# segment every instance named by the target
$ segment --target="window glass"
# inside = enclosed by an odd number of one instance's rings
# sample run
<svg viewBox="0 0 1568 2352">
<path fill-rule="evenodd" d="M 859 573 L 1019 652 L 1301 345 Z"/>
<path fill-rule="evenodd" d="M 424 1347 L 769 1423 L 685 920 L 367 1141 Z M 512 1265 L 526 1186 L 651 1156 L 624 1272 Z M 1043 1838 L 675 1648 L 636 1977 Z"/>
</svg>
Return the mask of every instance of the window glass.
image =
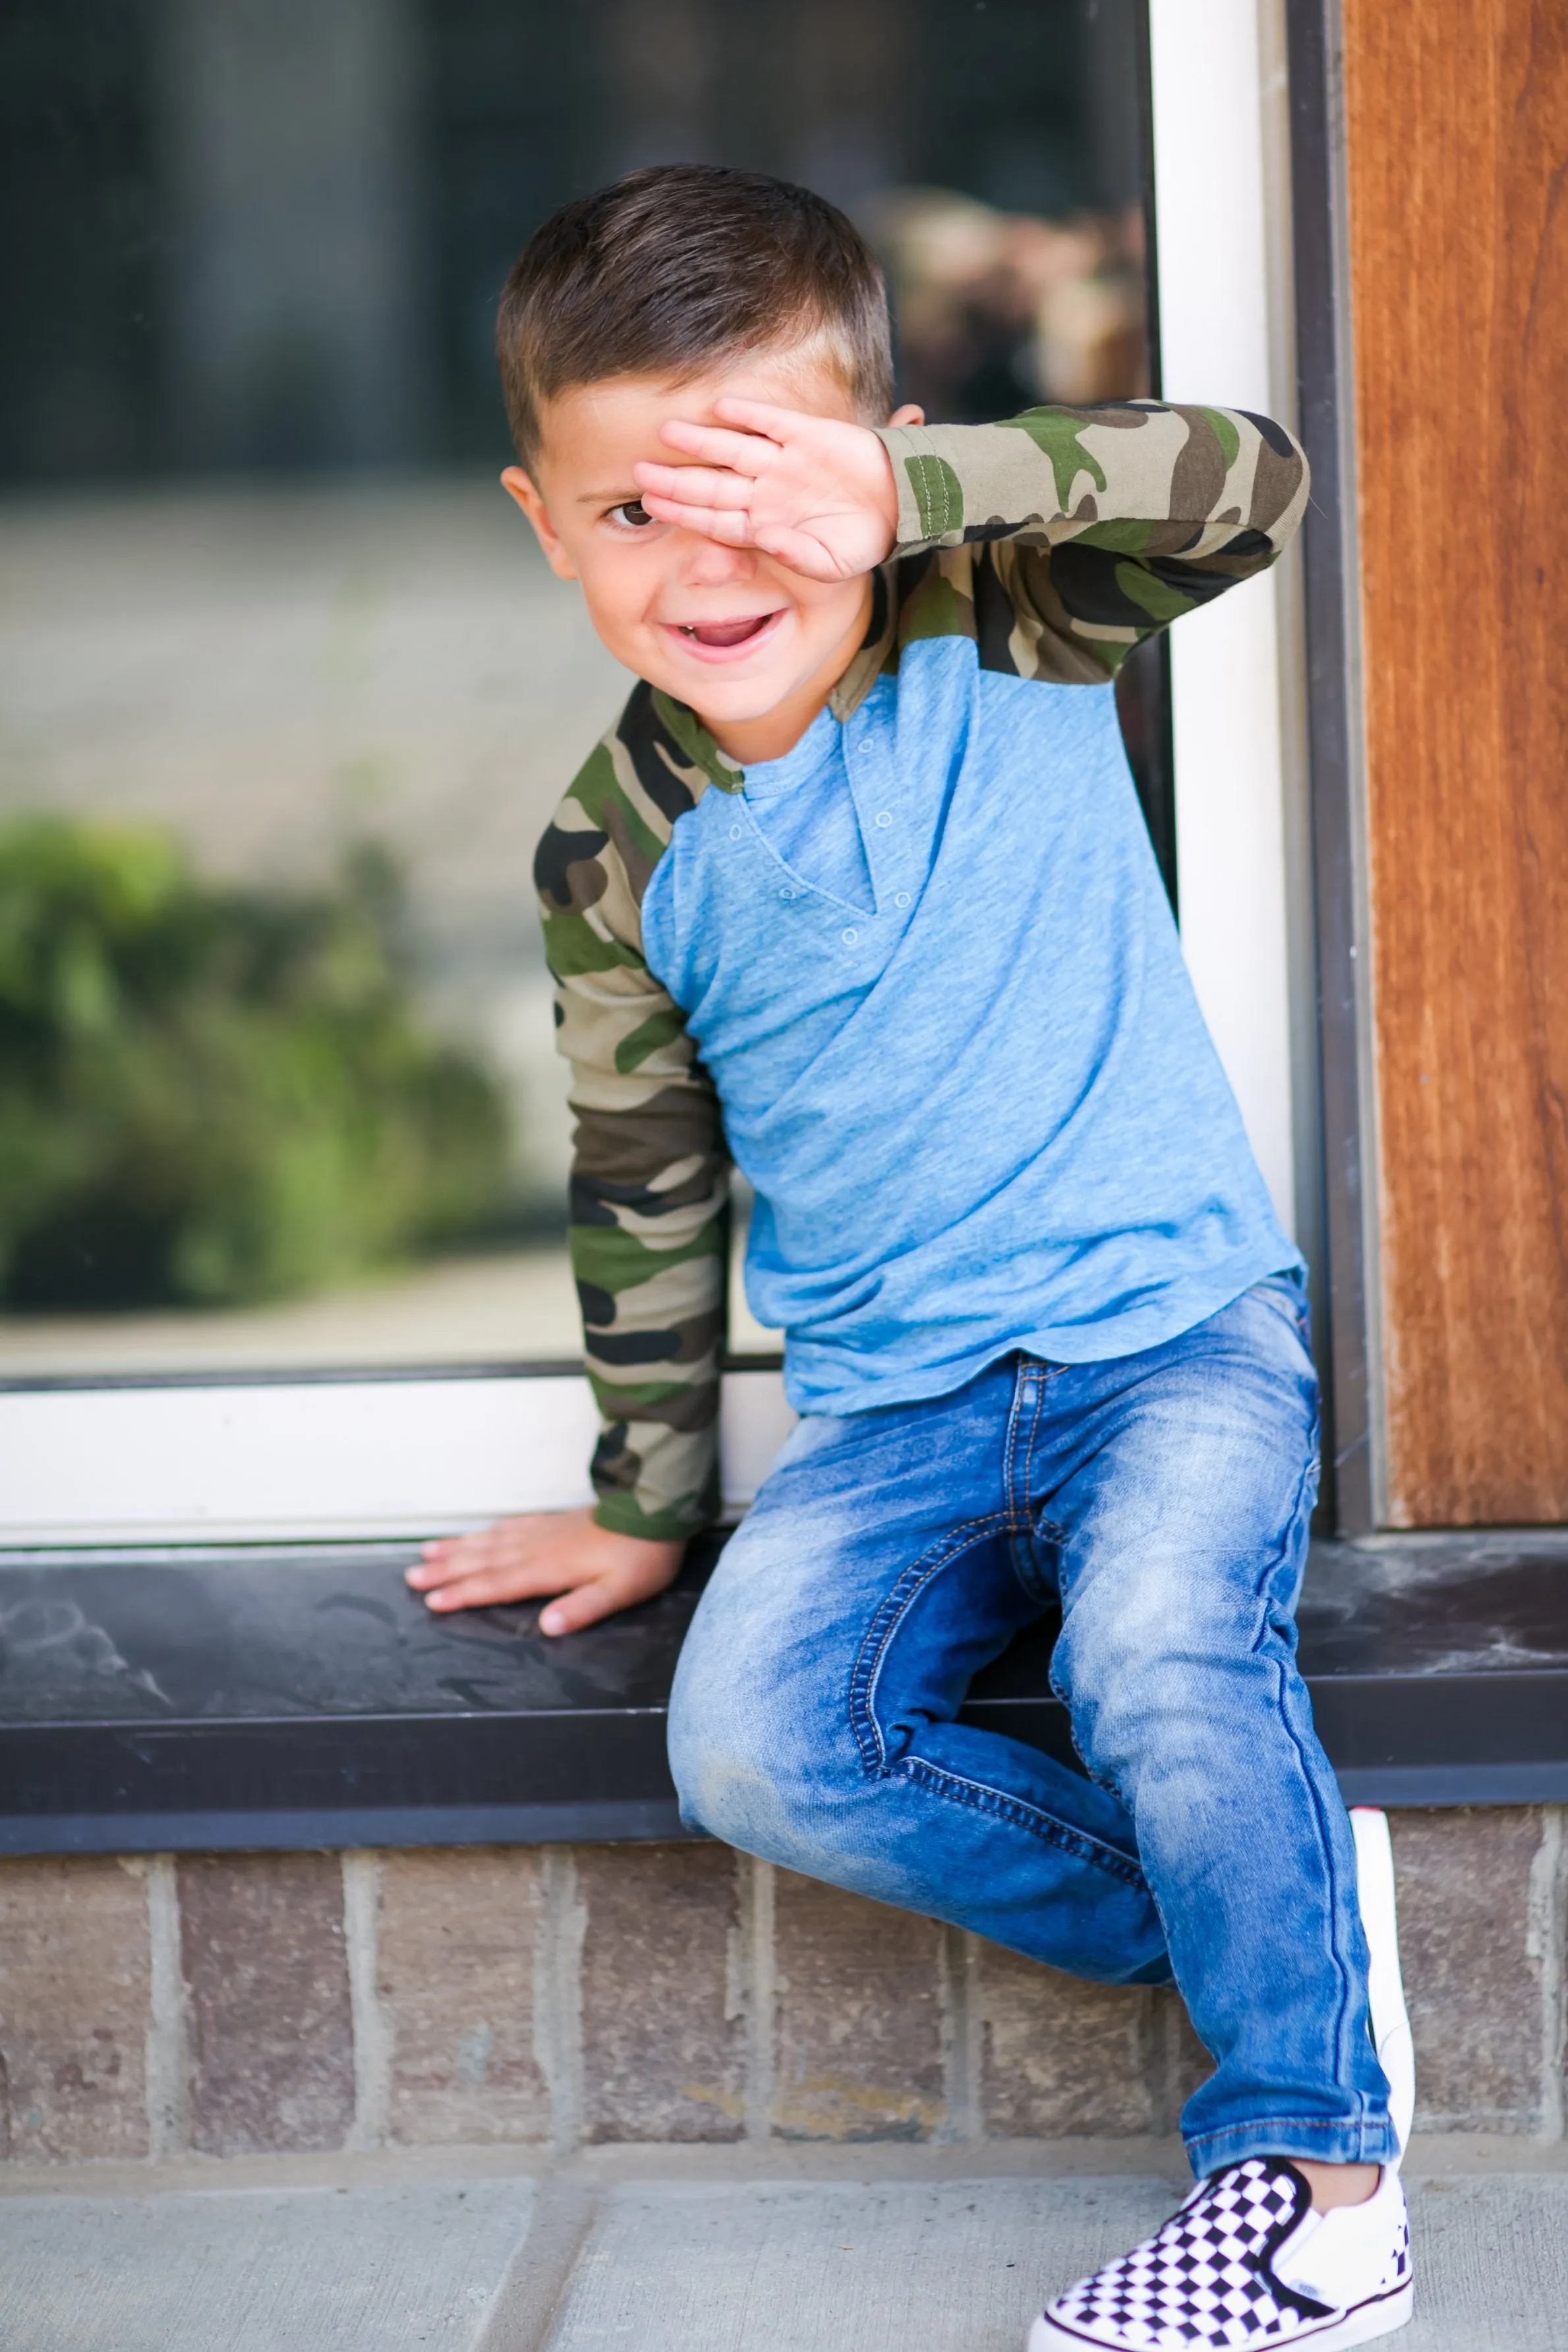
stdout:
<svg viewBox="0 0 1568 2352">
<path fill-rule="evenodd" d="M 517 247 L 559 203 L 642 163 L 685 158 L 735 162 L 805 180 L 850 209 L 879 243 L 894 298 L 902 393 L 949 420 L 1148 391 L 1140 5 L 1116 0 L 12 0 L 0 17 L 0 1376 L 566 1357 L 579 1346 L 562 1233 L 569 1126 L 529 879 L 532 848 L 558 796 L 628 686 L 496 484 L 509 454 L 491 348 L 496 295 Z M 1131 684 L 1124 715 L 1160 844 L 1163 727 L 1157 661 Z M 737 1304 L 736 1339 L 759 1343 Z"/>
</svg>

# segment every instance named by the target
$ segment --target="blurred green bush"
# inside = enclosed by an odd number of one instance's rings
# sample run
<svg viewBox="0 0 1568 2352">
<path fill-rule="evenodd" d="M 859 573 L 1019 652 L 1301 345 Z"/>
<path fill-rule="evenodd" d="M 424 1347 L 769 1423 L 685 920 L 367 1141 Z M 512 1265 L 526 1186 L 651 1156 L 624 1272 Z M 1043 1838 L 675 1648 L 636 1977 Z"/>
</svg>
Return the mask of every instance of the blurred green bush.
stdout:
<svg viewBox="0 0 1568 2352">
<path fill-rule="evenodd" d="M 334 887 L 311 894 L 217 889 L 196 877 L 175 844 L 160 832 L 35 816 L 0 824 L 0 1295 L 12 1308 L 254 1301 L 309 1290 L 485 1226 L 502 1207 L 509 1157 L 507 1111 L 498 1086 L 476 1057 L 434 1037 L 414 1009 L 399 877 L 384 852 L 356 851 Z"/>
</svg>

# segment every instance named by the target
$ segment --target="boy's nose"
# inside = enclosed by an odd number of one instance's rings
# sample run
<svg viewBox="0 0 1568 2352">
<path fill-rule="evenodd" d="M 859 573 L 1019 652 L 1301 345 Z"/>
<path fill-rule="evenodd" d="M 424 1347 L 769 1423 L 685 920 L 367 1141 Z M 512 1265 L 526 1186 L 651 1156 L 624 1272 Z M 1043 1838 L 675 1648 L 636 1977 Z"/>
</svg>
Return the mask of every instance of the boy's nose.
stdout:
<svg viewBox="0 0 1568 2352">
<path fill-rule="evenodd" d="M 687 583 L 702 585 L 728 584 L 752 577 L 757 568 L 757 551 L 752 549 L 727 546 L 695 532 L 689 534 L 690 545 L 683 569 Z"/>
</svg>

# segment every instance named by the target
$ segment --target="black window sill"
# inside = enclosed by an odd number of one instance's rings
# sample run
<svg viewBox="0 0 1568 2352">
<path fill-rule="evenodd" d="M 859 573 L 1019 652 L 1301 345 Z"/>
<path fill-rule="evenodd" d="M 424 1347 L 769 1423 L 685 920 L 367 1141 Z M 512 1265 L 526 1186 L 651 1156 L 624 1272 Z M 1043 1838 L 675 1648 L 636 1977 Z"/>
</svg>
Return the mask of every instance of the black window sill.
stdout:
<svg viewBox="0 0 1568 2352">
<path fill-rule="evenodd" d="M 402 1580 L 415 1549 L 407 1543 L 0 1555 L 0 1853 L 535 1843 L 682 1836 L 664 1754 L 664 1706 L 680 1643 L 718 1547 L 700 1546 L 676 1588 L 639 1610 L 562 1642 L 543 1639 L 531 1604 L 434 1619 Z M 1349 1801 L 1422 1806 L 1568 1800 L 1568 1532 L 1403 1538 L 1314 1548 L 1301 1613 L 1301 1654 L 1320 1731 Z M 964 1716 L 1073 1761 L 1065 1712 L 1049 1689 L 1050 1622 L 1019 1638 L 973 1685 Z"/>
</svg>

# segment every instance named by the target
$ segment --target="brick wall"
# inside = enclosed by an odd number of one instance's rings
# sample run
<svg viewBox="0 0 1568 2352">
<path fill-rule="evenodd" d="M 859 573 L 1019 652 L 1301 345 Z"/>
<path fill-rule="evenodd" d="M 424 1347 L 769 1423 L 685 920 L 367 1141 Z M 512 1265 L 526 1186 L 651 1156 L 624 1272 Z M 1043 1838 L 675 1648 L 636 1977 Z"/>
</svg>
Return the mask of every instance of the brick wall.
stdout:
<svg viewBox="0 0 1568 2352">
<path fill-rule="evenodd" d="M 20 1860 L 0 1864 L 0 2146 L 13 2161 L 513 2142 L 568 2150 L 587 2141 L 962 2140 L 1166 2133 L 1207 2062 L 1174 1995 L 1084 1985 L 960 1933 L 851 1897 L 707 1844 L 364 1853 Z M 1562 1807 L 1396 1814 L 1394 1822 L 1406 1977 L 1416 2030 L 1423 2128 L 1562 2137 L 1568 1866 Z"/>
</svg>

